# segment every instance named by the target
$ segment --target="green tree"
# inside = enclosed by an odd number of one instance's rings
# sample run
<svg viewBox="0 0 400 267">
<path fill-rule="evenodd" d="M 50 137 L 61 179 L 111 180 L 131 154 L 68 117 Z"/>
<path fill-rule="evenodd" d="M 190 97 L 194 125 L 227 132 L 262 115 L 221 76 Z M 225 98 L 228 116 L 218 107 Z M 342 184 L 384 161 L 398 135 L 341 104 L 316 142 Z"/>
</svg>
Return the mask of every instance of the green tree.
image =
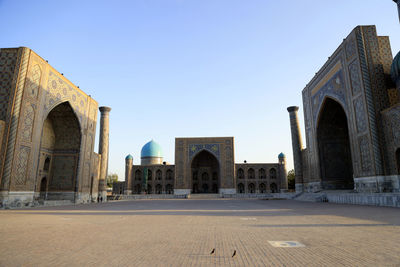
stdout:
<svg viewBox="0 0 400 267">
<path fill-rule="evenodd" d="M 108 173 L 107 180 L 107 185 L 108 187 L 112 187 L 113 182 L 119 181 L 118 180 L 118 175 L 115 173 L 110 173 L 109 175 Z"/>
<path fill-rule="evenodd" d="M 287 175 L 288 183 L 288 189 L 290 190 L 294 190 L 295 188 L 295 174 L 294 169 L 293 169 L 289 171 Z"/>
</svg>

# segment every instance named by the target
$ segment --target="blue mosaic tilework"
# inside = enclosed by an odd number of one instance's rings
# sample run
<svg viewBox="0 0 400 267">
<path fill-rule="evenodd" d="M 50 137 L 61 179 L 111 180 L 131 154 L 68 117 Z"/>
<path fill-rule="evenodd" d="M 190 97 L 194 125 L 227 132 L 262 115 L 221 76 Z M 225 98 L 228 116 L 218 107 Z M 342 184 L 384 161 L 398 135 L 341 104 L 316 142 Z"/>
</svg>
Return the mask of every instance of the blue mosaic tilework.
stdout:
<svg viewBox="0 0 400 267">
<path fill-rule="evenodd" d="M 206 150 L 210 152 L 214 155 L 219 159 L 220 157 L 220 145 L 218 144 L 190 144 L 189 147 L 189 159 L 190 159 L 195 155 L 202 150 Z"/>
</svg>

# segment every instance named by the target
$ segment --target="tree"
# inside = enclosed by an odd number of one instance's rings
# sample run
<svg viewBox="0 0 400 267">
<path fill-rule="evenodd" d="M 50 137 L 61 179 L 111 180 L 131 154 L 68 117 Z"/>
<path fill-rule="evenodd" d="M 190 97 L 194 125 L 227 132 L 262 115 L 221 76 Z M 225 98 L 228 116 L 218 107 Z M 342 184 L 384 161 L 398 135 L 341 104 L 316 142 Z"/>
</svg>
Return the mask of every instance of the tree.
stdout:
<svg viewBox="0 0 400 267">
<path fill-rule="evenodd" d="M 290 190 L 294 190 L 295 188 L 295 174 L 294 169 L 293 169 L 289 171 L 287 175 L 288 183 L 288 189 Z"/>
<path fill-rule="evenodd" d="M 113 183 L 114 182 L 118 181 L 118 175 L 115 173 L 110 173 L 109 175 L 108 173 L 107 180 L 107 187 L 112 187 Z"/>
</svg>

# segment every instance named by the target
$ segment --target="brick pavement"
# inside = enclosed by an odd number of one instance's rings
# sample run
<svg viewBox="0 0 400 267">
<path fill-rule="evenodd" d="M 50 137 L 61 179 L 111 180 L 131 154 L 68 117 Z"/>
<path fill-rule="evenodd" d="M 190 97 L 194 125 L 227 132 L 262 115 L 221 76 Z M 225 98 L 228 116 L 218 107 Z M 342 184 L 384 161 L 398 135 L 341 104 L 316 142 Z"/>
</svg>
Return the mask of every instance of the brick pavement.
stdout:
<svg viewBox="0 0 400 267">
<path fill-rule="evenodd" d="M 0 266 L 6 266 L 160 266 L 400 266 L 400 209 L 393 208 L 343 205 L 327 203 L 312 203 L 287 200 L 237 200 L 216 199 L 212 200 L 143 200 L 112 202 L 100 204 L 37 208 L 22 210 L 0 210 Z M 267 241 L 298 241 L 306 246 L 299 248 L 278 248 L 271 246 Z M 238 253 L 234 258 L 230 257 L 235 249 Z M 216 248 L 215 254 L 209 255 L 212 248 Z"/>
</svg>

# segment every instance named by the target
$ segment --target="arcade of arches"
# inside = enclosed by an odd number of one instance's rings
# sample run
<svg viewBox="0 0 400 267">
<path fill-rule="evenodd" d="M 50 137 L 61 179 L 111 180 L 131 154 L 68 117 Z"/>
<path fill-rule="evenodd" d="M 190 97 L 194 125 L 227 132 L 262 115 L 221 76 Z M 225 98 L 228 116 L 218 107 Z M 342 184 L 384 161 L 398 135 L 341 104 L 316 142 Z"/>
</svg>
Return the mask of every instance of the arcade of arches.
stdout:
<svg viewBox="0 0 400 267">
<path fill-rule="evenodd" d="M 237 193 L 279 193 L 279 185 L 280 179 L 278 179 L 277 170 L 276 166 L 267 165 L 263 164 L 237 164 L 237 182 Z"/>
<path fill-rule="evenodd" d="M 149 194 L 173 194 L 173 190 L 174 176 L 173 166 L 169 165 L 151 165 L 147 166 L 134 166 L 132 171 L 133 177 L 132 186 L 132 190 L 131 188 L 133 194 L 140 194 L 144 193 Z M 143 182 L 144 177 L 147 170 L 147 182 L 145 185 Z M 121 186 L 126 190 L 123 183 Z M 147 185 L 147 189 L 145 188 Z"/>
</svg>

